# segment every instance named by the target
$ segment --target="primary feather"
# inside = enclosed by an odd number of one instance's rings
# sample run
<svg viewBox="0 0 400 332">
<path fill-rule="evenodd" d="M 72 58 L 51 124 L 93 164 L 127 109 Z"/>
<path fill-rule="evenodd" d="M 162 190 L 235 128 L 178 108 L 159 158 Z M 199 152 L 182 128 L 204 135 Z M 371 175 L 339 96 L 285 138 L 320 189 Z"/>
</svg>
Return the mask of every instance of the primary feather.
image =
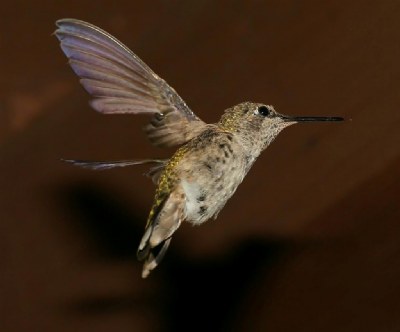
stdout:
<svg viewBox="0 0 400 332">
<path fill-rule="evenodd" d="M 157 146 L 174 146 L 184 144 L 204 129 L 207 125 L 195 115 L 173 88 L 157 75 L 136 55 L 127 47 L 114 37 L 103 30 L 89 23 L 74 19 L 62 19 L 57 21 L 58 28 L 55 32 L 63 51 L 69 59 L 70 66 L 80 78 L 80 82 L 93 97 L 90 105 L 97 111 L 108 114 L 149 114 L 153 116 L 145 130 L 151 142 Z"/>
</svg>

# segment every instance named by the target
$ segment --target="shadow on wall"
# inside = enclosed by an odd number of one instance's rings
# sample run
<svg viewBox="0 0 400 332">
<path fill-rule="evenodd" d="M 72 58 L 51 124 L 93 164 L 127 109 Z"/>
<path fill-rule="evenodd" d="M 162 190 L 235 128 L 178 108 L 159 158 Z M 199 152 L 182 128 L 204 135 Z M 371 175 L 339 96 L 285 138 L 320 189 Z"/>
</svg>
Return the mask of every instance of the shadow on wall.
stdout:
<svg viewBox="0 0 400 332">
<path fill-rule="evenodd" d="M 71 212 L 79 226 L 95 244 L 97 253 L 103 258 L 118 259 L 132 259 L 136 257 L 136 247 L 139 242 L 143 228 L 138 226 L 143 224 L 145 217 L 142 212 L 128 207 L 115 197 L 110 192 L 107 188 L 101 187 L 97 184 L 86 182 L 82 182 L 71 185 L 61 190 L 59 195 L 60 201 L 64 208 Z"/>
<path fill-rule="evenodd" d="M 173 252 L 172 258 L 168 263 L 165 276 L 169 294 L 165 309 L 166 317 L 168 321 L 169 331 L 224 331 L 233 330 L 234 325 L 240 317 L 240 309 L 243 305 L 248 293 L 257 291 L 257 287 L 268 277 L 271 266 L 276 264 L 286 252 L 286 247 L 279 243 L 273 243 L 258 239 L 248 239 L 241 242 L 230 255 L 217 260 L 191 261 L 181 259 L 177 253 Z"/>
<path fill-rule="evenodd" d="M 274 242 L 258 239 L 245 239 L 230 255 L 214 260 L 191 260 L 182 256 L 173 246 L 169 249 L 167 261 L 149 277 L 158 283 L 156 292 L 135 295 L 83 298 L 67 305 L 69 314 L 81 316 L 94 316 L 134 310 L 142 311 L 144 307 L 157 312 L 156 316 L 166 331 L 224 331 L 231 328 L 240 316 L 238 311 L 249 291 L 256 291 L 255 287 L 268 276 L 271 266 L 281 259 L 287 248 L 283 243 Z M 140 264 L 136 260 L 135 254 L 143 229 L 139 227 L 144 219 L 142 212 L 137 213 L 120 202 L 105 189 L 91 183 L 79 183 L 64 189 L 61 196 L 63 205 L 72 211 L 83 230 L 96 245 L 96 251 L 102 259 L 129 260 L 134 264 Z M 141 222 L 134 222 L 140 218 Z"/>
</svg>

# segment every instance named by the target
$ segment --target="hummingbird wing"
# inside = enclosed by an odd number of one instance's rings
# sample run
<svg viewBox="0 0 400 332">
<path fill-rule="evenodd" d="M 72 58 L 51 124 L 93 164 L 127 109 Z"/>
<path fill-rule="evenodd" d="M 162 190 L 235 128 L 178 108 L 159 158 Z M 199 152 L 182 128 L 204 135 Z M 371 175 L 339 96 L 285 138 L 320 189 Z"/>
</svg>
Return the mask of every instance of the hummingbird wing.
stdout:
<svg viewBox="0 0 400 332">
<path fill-rule="evenodd" d="M 99 170 L 104 170 L 119 167 L 123 167 L 135 165 L 146 164 L 152 163 L 157 164 L 164 166 L 168 159 L 158 160 L 160 159 L 153 159 L 131 160 L 105 161 L 97 161 L 79 160 L 61 159 L 62 161 L 73 164 L 73 165 L 88 169 Z"/>
<path fill-rule="evenodd" d="M 145 129 L 150 140 L 155 146 L 173 146 L 182 144 L 194 137 L 207 125 L 195 115 L 173 88 L 157 75 L 136 55 L 127 47 L 111 35 L 99 28 L 89 23 L 73 19 L 62 19 L 55 22 L 58 28 L 55 32 L 63 51 L 69 59 L 69 63 L 74 71 L 80 78 L 80 82 L 93 97 L 90 103 L 93 108 L 101 113 L 112 114 L 126 113 L 131 114 L 148 114 L 153 115 L 149 125 Z"/>
<path fill-rule="evenodd" d="M 150 168 L 146 175 L 151 178 L 154 184 L 157 184 L 159 177 L 169 159 L 153 159 L 131 160 L 105 161 L 94 161 L 82 160 L 60 159 L 63 161 L 83 168 L 95 170 L 105 170 L 118 167 L 123 167 L 136 165 L 147 164 L 156 164 L 156 166 Z"/>
</svg>

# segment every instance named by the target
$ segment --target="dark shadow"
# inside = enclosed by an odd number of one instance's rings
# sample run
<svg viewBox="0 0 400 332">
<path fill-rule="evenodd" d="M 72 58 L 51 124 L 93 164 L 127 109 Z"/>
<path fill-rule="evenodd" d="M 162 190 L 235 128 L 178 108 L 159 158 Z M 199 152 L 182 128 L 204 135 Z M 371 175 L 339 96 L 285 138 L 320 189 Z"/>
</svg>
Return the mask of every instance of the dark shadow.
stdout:
<svg viewBox="0 0 400 332">
<path fill-rule="evenodd" d="M 240 307 L 247 295 L 268 276 L 272 266 L 278 264 L 288 248 L 285 243 L 267 241 L 263 239 L 247 239 L 236 246 L 230 255 L 213 260 L 189 260 L 181 255 L 172 243 L 165 260 L 150 276 L 150 280 L 142 280 L 143 283 L 157 283 L 157 291 L 134 294 L 117 295 L 105 297 L 101 296 L 78 299 L 65 305 L 67 312 L 72 315 L 97 316 L 127 311 L 142 311 L 150 310 L 155 313 L 164 331 L 229 331 L 238 318 Z M 137 211 L 127 206 L 110 190 L 89 182 L 82 182 L 63 188 L 58 196 L 64 207 L 74 214 L 76 222 L 95 244 L 95 251 L 101 258 L 131 260 L 133 264 L 140 264 L 135 257 L 136 249 L 143 231 L 142 226 L 146 211 Z M 137 280 L 138 276 L 131 277 Z"/>
<path fill-rule="evenodd" d="M 78 301 L 67 304 L 67 309 L 68 313 L 73 315 L 80 316 L 98 316 L 107 315 L 115 313 L 119 313 L 127 311 L 138 310 L 148 307 L 149 306 L 142 304 L 146 302 L 147 298 L 139 298 L 135 296 L 127 294 L 126 296 L 105 297 L 103 296 L 81 299 Z"/>
<path fill-rule="evenodd" d="M 265 285 L 264 281 L 274 265 L 279 264 L 280 260 L 286 253 L 286 246 L 278 243 L 270 243 L 254 240 L 248 240 L 238 246 L 236 251 L 227 257 L 216 260 L 188 261 L 172 248 L 168 253 L 168 258 L 149 278 L 155 279 L 157 284 L 156 291 L 150 293 L 101 297 L 82 298 L 67 305 L 67 310 L 69 314 L 81 316 L 99 316 L 127 311 L 144 312 L 150 310 L 155 314 L 163 331 L 173 332 L 188 331 L 226 331 L 233 330 L 233 326 L 240 316 L 240 309 L 247 299 L 248 294 L 260 285 Z M 154 282 L 154 280 L 142 280 L 143 283 Z"/>
<path fill-rule="evenodd" d="M 169 331 L 227 331 L 232 329 L 233 325 L 237 320 L 239 307 L 248 292 L 258 285 L 269 275 L 270 268 L 280 260 L 286 251 L 286 247 L 281 243 L 266 242 L 265 240 L 250 239 L 238 245 L 236 250 L 230 255 L 219 260 L 211 261 L 182 261 L 174 252 L 165 264 L 167 271 L 165 276 L 167 292 L 165 310 L 165 315 Z"/>
<path fill-rule="evenodd" d="M 88 182 L 79 182 L 64 188 L 59 191 L 57 196 L 64 209 L 75 215 L 74 219 L 78 225 L 96 247 L 95 252 L 103 258 L 116 259 L 135 259 L 137 246 L 142 235 L 147 212 L 136 210 L 131 206 L 135 203 L 133 199 L 129 207 L 121 202 L 112 192 L 109 188 L 103 188 L 96 184 Z"/>
</svg>

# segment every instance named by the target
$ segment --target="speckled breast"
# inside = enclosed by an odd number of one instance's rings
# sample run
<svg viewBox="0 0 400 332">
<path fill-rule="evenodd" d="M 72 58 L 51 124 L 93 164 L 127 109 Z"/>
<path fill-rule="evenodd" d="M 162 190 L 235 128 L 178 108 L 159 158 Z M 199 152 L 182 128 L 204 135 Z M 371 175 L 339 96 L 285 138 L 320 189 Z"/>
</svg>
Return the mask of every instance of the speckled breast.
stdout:
<svg viewBox="0 0 400 332">
<path fill-rule="evenodd" d="M 178 167 L 180 176 L 180 181 L 186 196 L 186 220 L 196 224 L 202 223 L 212 217 L 216 217 L 227 201 L 233 194 L 243 179 L 246 169 L 246 163 L 242 146 L 237 142 L 232 134 L 215 130 L 210 130 L 205 132 L 189 144 L 188 149 L 184 157 L 180 162 Z"/>
</svg>

